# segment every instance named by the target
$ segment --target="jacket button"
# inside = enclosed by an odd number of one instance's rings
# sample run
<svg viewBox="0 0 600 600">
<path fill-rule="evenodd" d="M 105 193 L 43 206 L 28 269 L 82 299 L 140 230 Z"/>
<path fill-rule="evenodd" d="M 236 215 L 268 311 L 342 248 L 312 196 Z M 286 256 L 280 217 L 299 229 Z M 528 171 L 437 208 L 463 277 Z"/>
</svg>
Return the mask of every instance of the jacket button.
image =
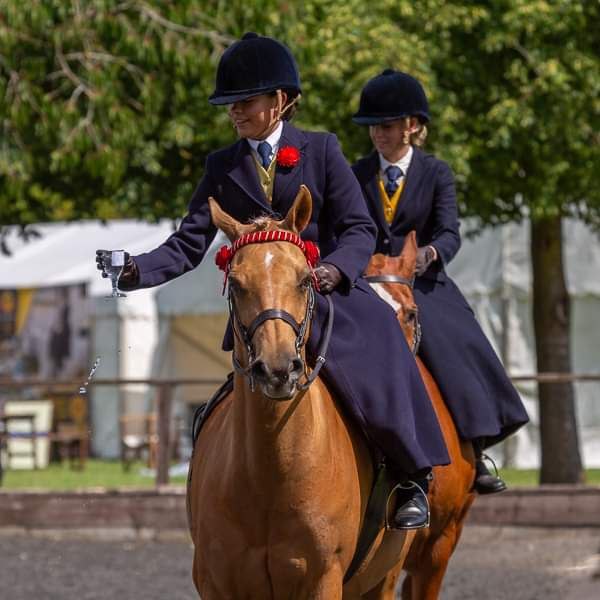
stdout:
<svg viewBox="0 0 600 600">
<path fill-rule="evenodd" d="M 389 245 L 390 241 L 390 240 L 386 238 L 386 239 L 383 240 L 383 244 L 385 245 Z"/>
</svg>

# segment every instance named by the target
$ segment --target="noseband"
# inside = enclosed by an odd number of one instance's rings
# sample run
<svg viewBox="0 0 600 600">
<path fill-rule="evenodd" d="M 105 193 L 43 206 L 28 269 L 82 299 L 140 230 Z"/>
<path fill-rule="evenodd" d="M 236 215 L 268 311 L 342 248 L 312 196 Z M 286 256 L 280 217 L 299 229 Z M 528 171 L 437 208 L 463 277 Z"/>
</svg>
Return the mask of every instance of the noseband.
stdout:
<svg viewBox="0 0 600 600">
<path fill-rule="evenodd" d="M 244 368 L 233 351 L 232 360 L 235 371 L 248 379 L 251 391 L 255 391 L 255 383 L 252 369 L 256 361 L 252 340 L 258 328 L 268 320 L 282 320 L 290 326 L 296 335 L 295 348 L 297 357 L 301 359 L 301 350 L 305 343 L 309 325 L 313 317 L 317 283 L 313 272 L 312 282 L 307 285 L 307 301 L 303 321 L 299 324 L 292 315 L 283 309 L 271 308 L 260 312 L 247 327 L 241 322 L 236 309 L 234 297 L 229 288 L 227 296 L 230 317 L 234 331 L 245 347 L 249 363 Z M 225 273 L 224 290 L 228 280 L 231 260 L 237 251 L 242 247 L 250 244 L 270 242 L 287 242 L 298 246 L 303 252 L 312 271 L 320 259 L 318 247 L 313 242 L 304 242 L 298 235 L 285 231 L 261 231 L 242 236 L 230 247 L 224 246 L 218 251 L 215 262 Z M 326 296 L 329 310 L 325 336 L 319 349 L 315 367 L 310 374 L 306 374 L 306 362 L 302 361 L 305 366 L 305 383 L 295 385 L 299 392 L 307 389 L 316 378 L 325 362 L 325 357 L 331 335 L 334 311 L 330 297 Z"/>
<path fill-rule="evenodd" d="M 409 279 L 398 275 L 390 274 L 379 274 L 381 275 L 364 276 L 364 279 L 369 283 L 385 283 L 400 284 L 408 286 L 411 290 L 414 289 L 414 277 Z M 413 345 L 411 349 L 412 352 L 415 357 L 418 351 L 422 335 L 420 323 L 417 317 L 414 329 L 414 336 Z"/>
</svg>

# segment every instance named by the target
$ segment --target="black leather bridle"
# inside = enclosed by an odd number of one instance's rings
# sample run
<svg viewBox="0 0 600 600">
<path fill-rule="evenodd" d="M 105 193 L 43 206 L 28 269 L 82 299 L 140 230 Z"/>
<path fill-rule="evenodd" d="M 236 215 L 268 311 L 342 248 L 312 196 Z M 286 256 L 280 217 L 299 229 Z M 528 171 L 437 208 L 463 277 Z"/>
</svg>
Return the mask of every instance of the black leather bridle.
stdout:
<svg viewBox="0 0 600 600">
<path fill-rule="evenodd" d="M 408 286 L 411 290 L 414 289 L 414 278 L 406 278 L 399 275 L 389 274 L 381 274 L 379 275 L 373 275 L 369 276 L 365 275 L 364 278 L 368 283 L 383 283 L 400 284 Z M 417 316 L 414 328 L 414 337 L 413 346 L 411 350 L 414 356 L 417 354 L 421 340 L 422 335 L 421 326 Z"/>
<path fill-rule="evenodd" d="M 334 314 L 334 308 L 330 296 L 326 296 L 329 311 L 325 335 L 318 352 L 315 367 L 311 373 L 307 374 L 306 363 L 301 356 L 301 350 L 307 340 L 308 329 L 312 320 L 316 301 L 315 285 L 311 282 L 307 287 L 307 298 L 305 314 L 302 322 L 298 323 L 292 315 L 285 310 L 276 308 L 267 309 L 259 313 L 246 328 L 240 319 L 235 306 L 234 297 L 230 288 L 227 295 L 230 316 L 234 333 L 244 345 L 247 354 L 248 364 L 244 367 L 235 355 L 235 350 L 232 354 L 232 360 L 235 371 L 248 379 L 251 391 L 255 391 L 255 383 L 252 369 L 256 360 L 252 339 L 257 329 L 268 320 L 282 320 L 290 326 L 296 335 L 295 346 L 297 357 L 303 362 L 306 380 L 303 384 L 297 383 L 296 388 L 300 391 L 306 390 L 316 378 L 324 363 L 331 336 Z"/>
</svg>

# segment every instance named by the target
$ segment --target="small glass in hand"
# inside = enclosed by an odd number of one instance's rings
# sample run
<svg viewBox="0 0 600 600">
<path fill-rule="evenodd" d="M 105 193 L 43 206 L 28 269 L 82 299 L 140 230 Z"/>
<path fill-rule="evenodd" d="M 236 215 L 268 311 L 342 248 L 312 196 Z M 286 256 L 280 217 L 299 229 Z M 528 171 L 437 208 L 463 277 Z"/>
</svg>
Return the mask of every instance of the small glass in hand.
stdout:
<svg viewBox="0 0 600 600">
<path fill-rule="evenodd" d="M 118 279 L 122 272 L 125 265 L 125 250 L 101 250 L 97 252 L 101 257 L 103 269 L 110 279 L 112 286 L 112 294 L 106 298 L 126 297 L 126 294 L 118 290 Z"/>
</svg>

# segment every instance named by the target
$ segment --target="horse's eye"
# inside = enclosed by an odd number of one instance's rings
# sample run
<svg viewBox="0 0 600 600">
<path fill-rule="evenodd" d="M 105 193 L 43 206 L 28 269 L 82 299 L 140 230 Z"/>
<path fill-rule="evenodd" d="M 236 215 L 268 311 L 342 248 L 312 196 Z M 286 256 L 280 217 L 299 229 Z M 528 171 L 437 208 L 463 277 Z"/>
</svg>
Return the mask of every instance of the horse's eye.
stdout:
<svg viewBox="0 0 600 600">
<path fill-rule="evenodd" d="M 243 288 L 237 280 L 231 277 L 230 277 L 228 281 L 228 285 L 231 292 L 239 295 L 240 294 L 245 290 Z"/>
</svg>

